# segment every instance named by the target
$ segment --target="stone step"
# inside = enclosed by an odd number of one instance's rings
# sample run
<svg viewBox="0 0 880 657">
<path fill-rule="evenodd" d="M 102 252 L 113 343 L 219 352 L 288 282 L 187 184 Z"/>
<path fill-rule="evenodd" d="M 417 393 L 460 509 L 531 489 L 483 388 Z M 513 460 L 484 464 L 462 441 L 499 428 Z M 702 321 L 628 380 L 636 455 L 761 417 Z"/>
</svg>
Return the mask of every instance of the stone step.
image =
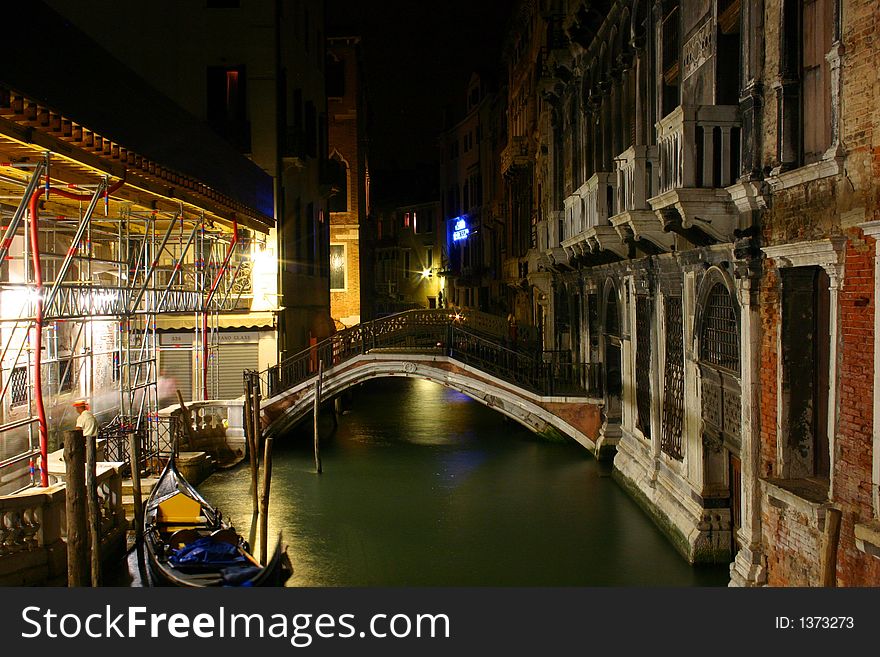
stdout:
<svg viewBox="0 0 880 657">
<path fill-rule="evenodd" d="M 156 476 L 141 477 L 141 490 L 144 495 L 148 497 L 153 488 L 158 481 L 158 477 Z M 133 484 L 131 479 L 123 479 L 122 484 L 122 494 L 131 496 L 133 493 Z"/>
<path fill-rule="evenodd" d="M 122 495 L 122 503 L 124 508 L 129 509 L 133 508 L 134 499 L 134 495 Z M 142 494 L 142 501 L 145 503 L 149 498 L 149 494 Z"/>
</svg>

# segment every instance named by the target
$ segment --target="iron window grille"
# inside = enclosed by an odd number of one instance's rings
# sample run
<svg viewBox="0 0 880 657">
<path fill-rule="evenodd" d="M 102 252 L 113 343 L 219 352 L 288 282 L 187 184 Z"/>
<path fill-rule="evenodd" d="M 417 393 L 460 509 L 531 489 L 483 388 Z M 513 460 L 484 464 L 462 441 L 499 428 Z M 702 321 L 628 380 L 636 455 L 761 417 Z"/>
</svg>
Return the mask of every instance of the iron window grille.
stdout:
<svg viewBox="0 0 880 657">
<path fill-rule="evenodd" d="M 665 302 L 665 322 L 666 326 L 665 337 L 664 399 L 661 444 L 661 450 L 669 456 L 678 460 L 682 459 L 682 441 L 684 381 L 683 322 L 682 301 L 680 297 L 666 297 Z"/>
<path fill-rule="evenodd" d="M 735 372 L 740 370 L 739 353 L 739 332 L 733 301 L 725 285 L 717 282 L 710 291 L 704 313 L 701 335 L 701 360 L 706 363 Z"/>
<path fill-rule="evenodd" d="M 651 323 L 652 305 L 650 299 L 645 296 L 638 296 L 636 300 L 636 381 L 637 405 L 637 426 L 641 431 L 645 438 L 650 439 L 651 433 L 650 427 L 651 397 L 650 383 L 651 359 Z"/>
<path fill-rule="evenodd" d="M 28 401 L 28 368 L 24 366 L 12 368 L 10 376 L 10 403 L 12 408 L 26 405 Z"/>
</svg>

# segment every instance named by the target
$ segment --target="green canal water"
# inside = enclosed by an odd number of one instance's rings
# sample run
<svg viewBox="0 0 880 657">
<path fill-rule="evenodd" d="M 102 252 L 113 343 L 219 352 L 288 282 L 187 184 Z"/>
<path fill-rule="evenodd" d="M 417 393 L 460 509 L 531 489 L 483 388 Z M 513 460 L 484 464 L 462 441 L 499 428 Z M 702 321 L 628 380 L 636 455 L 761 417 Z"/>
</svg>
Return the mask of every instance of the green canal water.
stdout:
<svg viewBox="0 0 880 657">
<path fill-rule="evenodd" d="M 640 509 L 611 478 L 608 467 L 598 463 L 578 444 L 545 443 L 523 428 L 458 393 L 429 382 L 410 379 L 380 379 L 358 387 L 334 434 L 322 442 L 323 475 L 315 474 L 310 424 L 275 441 L 269 527 L 270 537 L 282 532 L 296 571 L 287 586 L 724 586 L 728 582 L 727 567 L 695 568 L 688 565 Z M 214 474 L 198 488 L 246 535 L 251 519 L 250 476 L 247 466 Z"/>
</svg>

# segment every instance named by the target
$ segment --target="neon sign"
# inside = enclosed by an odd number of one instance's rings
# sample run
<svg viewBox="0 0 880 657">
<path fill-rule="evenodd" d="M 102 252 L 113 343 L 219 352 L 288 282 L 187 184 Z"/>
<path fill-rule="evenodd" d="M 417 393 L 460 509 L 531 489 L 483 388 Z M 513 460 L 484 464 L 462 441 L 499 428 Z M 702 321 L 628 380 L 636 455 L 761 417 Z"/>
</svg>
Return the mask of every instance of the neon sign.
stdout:
<svg viewBox="0 0 880 657">
<path fill-rule="evenodd" d="M 452 237 L 453 241 L 460 241 L 466 239 L 469 235 L 469 229 L 465 220 L 462 216 L 455 221 Z"/>
</svg>

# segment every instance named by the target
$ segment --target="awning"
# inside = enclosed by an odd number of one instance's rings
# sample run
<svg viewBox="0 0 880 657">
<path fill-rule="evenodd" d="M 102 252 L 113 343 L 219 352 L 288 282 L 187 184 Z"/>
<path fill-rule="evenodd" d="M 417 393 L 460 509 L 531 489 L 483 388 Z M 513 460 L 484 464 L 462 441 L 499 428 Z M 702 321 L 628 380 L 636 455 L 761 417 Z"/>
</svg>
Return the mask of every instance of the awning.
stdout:
<svg viewBox="0 0 880 657">
<path fill-rule="evenodd" d="M 252 312 L 243 314 L 219 314 L 216 325 L 218 329 L 275 329 L 275 323 L 273 312 Z M 196 319 L 191 315 L 161 315 L 156 317 L 156 329 L 160 331 L 177 330 L 193 330 Z"/>
</svg>

